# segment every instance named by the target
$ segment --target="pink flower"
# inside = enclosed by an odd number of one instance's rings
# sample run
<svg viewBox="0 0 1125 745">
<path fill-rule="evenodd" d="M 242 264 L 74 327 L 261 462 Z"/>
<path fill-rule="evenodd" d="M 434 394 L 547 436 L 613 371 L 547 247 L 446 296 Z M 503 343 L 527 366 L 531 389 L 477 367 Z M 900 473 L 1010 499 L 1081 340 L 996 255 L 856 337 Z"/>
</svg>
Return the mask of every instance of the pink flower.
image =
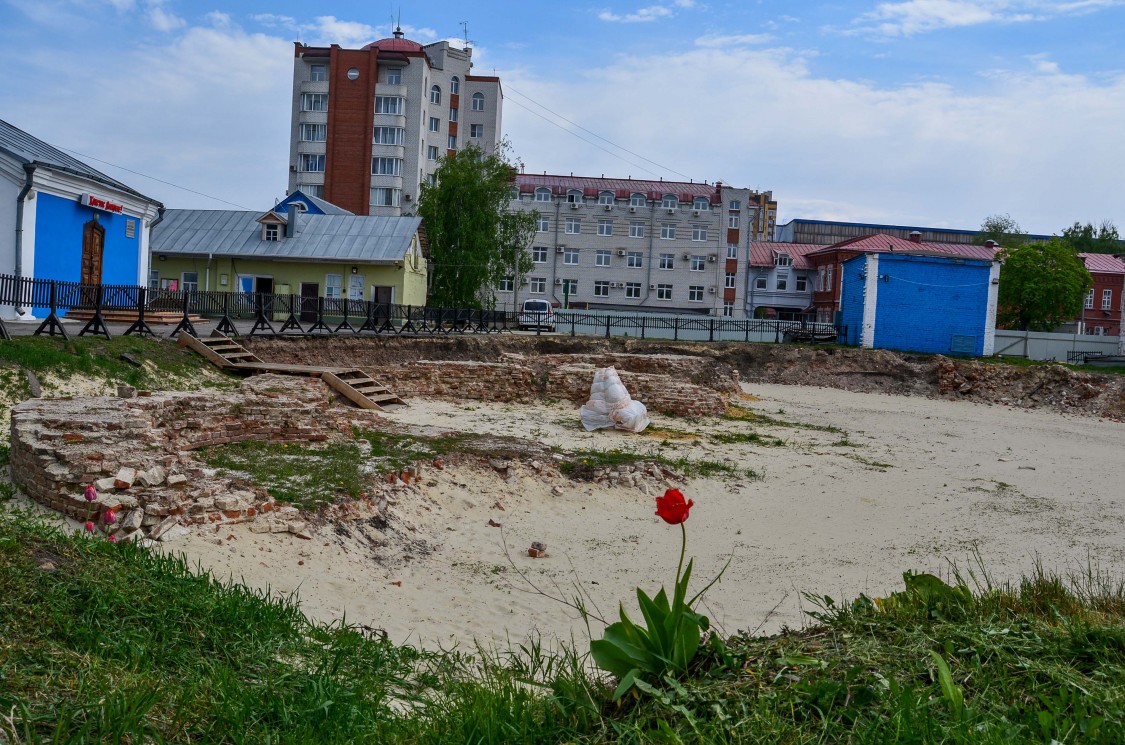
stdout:
<svg viewBox="0 0 1125 745">
<path fill-rule="evenodd" d="M 104 511 L 102 518 L 104 525 L 114 525 L 117 521 L 117 517 L 115 512 L 111 509 Z"/>
<path fill-rule="evenodd" d="M 85 500 L 89 502 L 96 501 L 98 497 L 97 492 L 93 484 L 91 484 L 86 487 L 84 494 Z"/>
<path fill-rule="evenodd" d="M 85 530 L 88 532 L 93 532 L 95 529 L 95 524 L 91 521 L 86 521 L 85 526 Z"/>
<path fill-rule="evenodd" d="M 107 540 L 112 543 L 116 543 L 118 539 L 116 535 L 115 534 L 111 534 L 107 536 Z"/>
</svg>

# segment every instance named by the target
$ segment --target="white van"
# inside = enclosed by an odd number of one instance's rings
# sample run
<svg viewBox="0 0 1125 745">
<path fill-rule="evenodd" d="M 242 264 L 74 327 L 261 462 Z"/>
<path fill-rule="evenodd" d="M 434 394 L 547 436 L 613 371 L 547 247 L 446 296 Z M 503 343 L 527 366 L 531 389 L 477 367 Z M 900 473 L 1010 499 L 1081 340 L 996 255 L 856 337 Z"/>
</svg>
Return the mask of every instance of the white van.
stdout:
<svg viewBox="0 0 1125 745">
<path fill-rule="evenodd" d="M 519 329 L 544 329 L 551 332 L 555 332 L 556 324 L 552 306 L 547 300 L 539 299 L 528 299 L 523 302 L 517 323 Z"/>
</svg>

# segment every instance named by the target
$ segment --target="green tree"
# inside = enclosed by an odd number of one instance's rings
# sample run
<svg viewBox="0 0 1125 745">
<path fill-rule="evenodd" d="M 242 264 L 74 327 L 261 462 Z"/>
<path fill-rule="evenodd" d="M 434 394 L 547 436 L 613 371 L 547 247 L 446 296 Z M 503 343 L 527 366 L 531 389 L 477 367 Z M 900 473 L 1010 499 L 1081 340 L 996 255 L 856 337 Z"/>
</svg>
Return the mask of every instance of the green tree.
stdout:
<svg viewBox="0 0 1125 745">
<path fill-rule="evenodd" d="M 994 241 L 1002 247 L 1006 248 L 1021 245 L 1028 241 L 1028 236 L 1022 230 L 1018 223 L 1006 213 L 987 216 L 982 222 L 980 229 L 972 242 L 977 245 L 983 245 L 990 240 Z"/>
<path fill-rule="evenodd" d="M 495 153 L 486 154 L 473 145 L 441 159 L 433 184 L 422 184 L 418 210 L 428 241 L 431 267 L 429 304 L 438 307 L 494 307 L 493 289 L 504 279 L 516 279 L 531 269 L 531 260 L 526 250 L 534 233 L 538 213 L 526 211 L 508 212 L 517 165 L 508 160 L 506 143 Z"/>
<path fill-rule="evenodd" d="M 1071 227 L 1062 230 L 1062 240 L 1066 243 L 1077 253 L 1118 253 L 1125 249 L 1120 239 L 1117 228 L 1112 221 L 1106 220 L 1096 227 L 1091 223 L 1082 224 L 1076 221 Z"/>
<path fill-rule="evenodd" d="M 1072 248 L 1061 239 L 1055 238 L 1045 243 L 1031 243 L 1003 249 L 996 257 L 1002 261 L 998 300 L 999 305 L 997 322 L 1000 327 L 1034 331 L 1050 331 L 1063 323 L 1074 320 L 1081 312 L 1084 296 L 1092 284 L 1092 279 L 1083 262 Z"/>
</svg>

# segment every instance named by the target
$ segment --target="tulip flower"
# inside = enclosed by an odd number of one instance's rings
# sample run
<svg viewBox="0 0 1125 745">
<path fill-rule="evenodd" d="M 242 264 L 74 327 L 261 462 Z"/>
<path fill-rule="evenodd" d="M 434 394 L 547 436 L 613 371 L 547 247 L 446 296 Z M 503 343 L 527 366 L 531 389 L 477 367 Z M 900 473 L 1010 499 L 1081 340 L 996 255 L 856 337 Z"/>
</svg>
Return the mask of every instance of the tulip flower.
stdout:
<svg viewBox="0 0 1125 745">
<path fill-rule="evenodd" d="M 663 496 L 656 498 L 657 508 L 656 514 L 667 523 L 672 525 L 681 524 L 688 519 L 690 509 L 695 503 L 691 500 L 685 501 L 684 497 L 678 489 L 668 489 Z"/>
<path fill-rule="evenodd" d="M 97 492 L 93 484 L 91 484 L 86 487 L 84 494 L 85 500 L 89 502 L 95 502 L 98 498 Z"/>
<path fill-rule="evenodd" d="M 112 543 L 116 543 L 118 540 L 116 535 L 115 534 L 111 534 L 107 536 L 107 540 Z"/>
<path fill-rule="evenodd" d="M 117 517 L 115 512 L 111 509 L 104 511 L 102 518 L 104 525 L 114 525 L 117 521 Z"/>
<path fill-rule="evenodd" d="M 95 529 L 95 524 L 91 521 L 86 521 L 85 526 L 85 530 L 88 532 L 93 532 Z"/>
</svg>

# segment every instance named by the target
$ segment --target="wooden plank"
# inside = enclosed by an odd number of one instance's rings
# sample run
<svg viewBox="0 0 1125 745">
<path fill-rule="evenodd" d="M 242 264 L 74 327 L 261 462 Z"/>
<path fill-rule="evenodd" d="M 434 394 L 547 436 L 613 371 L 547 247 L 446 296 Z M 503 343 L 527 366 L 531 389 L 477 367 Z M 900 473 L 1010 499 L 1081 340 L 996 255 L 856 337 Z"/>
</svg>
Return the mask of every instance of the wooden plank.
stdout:
<svg viewBox="0 0 1125 745">
<path fill-rule="evenodd" d="M 180 333 L 177 339 L 179 345 L 188 347 L 202 356 L 206 359 L 222 369 L 237 367 L 231 363 L 198 339 L 185 331 Z"/>
<path fill-rule="evenodd" d="M 382 407 L 362 394 L 357 391 L 349 384 L 333 373 L 329 372 L 325 372 L 321 375 L 321 379 L 330 387 L 348 399 L 361 408 L 381 410 Z"/>
</svg>

